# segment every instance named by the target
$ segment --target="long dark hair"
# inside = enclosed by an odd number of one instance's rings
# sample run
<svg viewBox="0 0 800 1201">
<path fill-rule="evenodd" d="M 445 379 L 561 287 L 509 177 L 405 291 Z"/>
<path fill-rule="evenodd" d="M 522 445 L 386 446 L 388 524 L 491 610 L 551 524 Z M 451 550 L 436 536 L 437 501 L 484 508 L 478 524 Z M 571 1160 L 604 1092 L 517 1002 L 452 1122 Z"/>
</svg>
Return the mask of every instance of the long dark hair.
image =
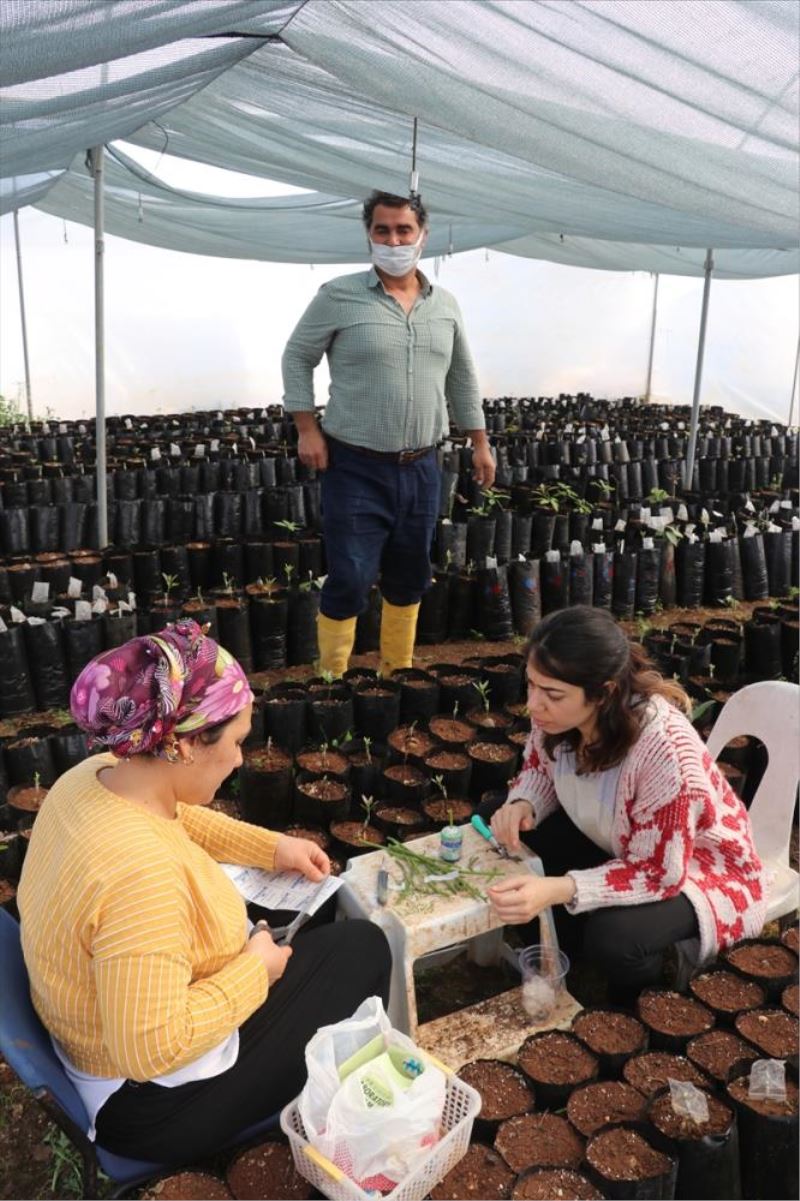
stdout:
<svg viewBox="0 0 800 1201">
<path fill-rule="evenodd" d="M 581 769 L 585 772 L 603 771 L 618 764 L 636 742 L 647 705 L 633 702 L 660 695 L 684 713 L 690 710 L 689 698 L 677 683 L 663 678 L 654 668 L 640 645 L 631 642 L 609 612 L 585 606 L 575 606 L 549 614 L 535 628 L 528 643 L 527 658 L 542 674 L 582 688 L 588 701 L 599 701 L 596 739 L 581 751 Z M 557 744 L 564 742 L 577 751 L 580 741 L 580 731 L 574 729 L 561 734 L 545 735 L 543 746 L 552 760 Z M 613 688 L 605 687 L 611 681 Z"/>
</svg>

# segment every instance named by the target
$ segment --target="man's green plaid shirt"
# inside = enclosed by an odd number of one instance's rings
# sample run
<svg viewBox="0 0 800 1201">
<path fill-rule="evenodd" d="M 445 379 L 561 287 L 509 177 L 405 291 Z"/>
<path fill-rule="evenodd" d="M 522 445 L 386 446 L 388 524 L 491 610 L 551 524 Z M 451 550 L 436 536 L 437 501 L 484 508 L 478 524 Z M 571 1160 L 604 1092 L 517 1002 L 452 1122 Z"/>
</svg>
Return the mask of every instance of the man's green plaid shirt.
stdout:
<svg viewBox="0 0 800 1201">
<path fill-rule="evenodd" d="M 327 353 L 332 383 L 323 421 L 324 432 L 345 442 L 387 452 L 431 446 L 449 433 L 448 406 L 460 430 L 477 430 L 485 427 L 476 373 L 466 341 L 461 313 L 454 297 L 422 276 L 422 292 L 410 313 L 386 293 L 374 269 L 334 279 L 320 288 L 290 337 L 282 358 L 285 409 L 289 412 L 314 411 L 313 370 Z"/>
</svg>

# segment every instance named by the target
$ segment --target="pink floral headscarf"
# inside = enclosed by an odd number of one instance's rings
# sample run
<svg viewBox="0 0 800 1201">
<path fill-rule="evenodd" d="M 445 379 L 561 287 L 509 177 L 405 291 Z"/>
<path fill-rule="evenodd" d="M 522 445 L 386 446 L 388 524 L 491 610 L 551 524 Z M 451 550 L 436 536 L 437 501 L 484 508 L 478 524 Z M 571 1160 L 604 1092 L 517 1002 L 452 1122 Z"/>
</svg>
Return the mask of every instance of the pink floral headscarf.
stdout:
<svg viewBox="0 0 800 1201">
<path fill-rule="evenodd" d="M 158 633 L 135 638 L 120 647 L 105 652 L 86 665 L 72 687 L 70 702 L 73 719 L 89 736 L 89 746 L 104 746 L 124 759 L 144 752 L 172 759 L 176 754 L 175 739 L 182 734 L 193 734 L 233 717 L 254 699 L 245 674 L 238 662 L 222 647 L 206 636 L 196 621 L 184 620 L 168 626 Z"/>
</svg>

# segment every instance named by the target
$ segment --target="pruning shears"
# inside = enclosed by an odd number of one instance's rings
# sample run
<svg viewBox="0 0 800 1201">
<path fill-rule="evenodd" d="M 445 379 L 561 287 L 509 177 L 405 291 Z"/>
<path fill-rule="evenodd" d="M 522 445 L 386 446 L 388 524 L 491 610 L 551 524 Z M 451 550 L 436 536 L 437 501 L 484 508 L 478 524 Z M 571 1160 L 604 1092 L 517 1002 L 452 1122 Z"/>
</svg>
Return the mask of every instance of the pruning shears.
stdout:
<svg viewBox="0 0 800 1201">
<path fill-rule="evenodd" d="M 522 862 L 522 856 L 513 855 L 499 842 L 490 829 L 479 815 L 476 814 L 471 817 L 471 824 L 477 831 L 489 844 L 496 853 L 505 859 L 517 862 Z"/>
</svg>

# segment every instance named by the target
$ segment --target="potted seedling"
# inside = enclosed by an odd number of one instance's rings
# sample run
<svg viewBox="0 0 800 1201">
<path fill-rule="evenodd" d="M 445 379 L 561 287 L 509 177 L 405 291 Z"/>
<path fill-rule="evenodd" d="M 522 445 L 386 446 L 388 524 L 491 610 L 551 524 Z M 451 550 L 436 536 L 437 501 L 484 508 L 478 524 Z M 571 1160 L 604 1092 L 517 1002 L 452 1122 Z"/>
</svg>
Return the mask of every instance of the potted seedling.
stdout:
<svg viewBox="0 0 800 1201">
<path fill-rule="evenodd" d="M 454 797 L 443 774 L 438 774 L 433 776 L 433 783 L 437 790 L 438 796 L 430 798 L 423 802 L 423 811 L 428 819 L 435 828 L 440 830 L 448 825 L 451 826 L 468 821 L 473 812 L 473 806 L 469 800 Z"/>
<path fill-rule="evenodd" d="M 332 822 L 330 828 L 331 835 L 337 842 L 342 853 L 347 857 L 368 852 L 384 842 L 384 832 L 370 822 L 376 802 L 372 795 L 362 794 L 360 807 L 363 813 L 363 820 L 337 820 Z"/>
</svg>

